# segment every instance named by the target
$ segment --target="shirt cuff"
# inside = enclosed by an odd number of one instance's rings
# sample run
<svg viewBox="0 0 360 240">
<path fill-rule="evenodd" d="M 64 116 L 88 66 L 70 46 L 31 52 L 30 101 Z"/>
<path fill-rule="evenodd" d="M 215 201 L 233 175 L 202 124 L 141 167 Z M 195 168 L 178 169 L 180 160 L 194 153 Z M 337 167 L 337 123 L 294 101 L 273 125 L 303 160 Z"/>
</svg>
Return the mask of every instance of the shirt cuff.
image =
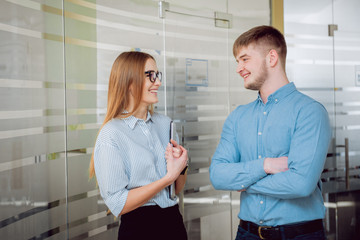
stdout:
<svg viewBox="0 0 360 240">
<path fill-rule="evenodd" d="M 121 197 L 117 198 L 116 197 L 112 199 L 107 203 L 106 201 L 106 204 L 107 206 L 115 217 L 118 217 L 121 212 L 123 209 L 125 205 L 129 191 L 130 190 L 126 190 L 119 196 Z"/>
<path fill-rule="evenodd" d="M 263 158 L 253 161 L 251 166 L 252 170 L 251 169 L 252 177 L 253 181 L 257 181 L 262 178 L 266 176 L 268 176 L 267 175 L 264 169 L 264 162 L 265 158 Z"/>
</svg>

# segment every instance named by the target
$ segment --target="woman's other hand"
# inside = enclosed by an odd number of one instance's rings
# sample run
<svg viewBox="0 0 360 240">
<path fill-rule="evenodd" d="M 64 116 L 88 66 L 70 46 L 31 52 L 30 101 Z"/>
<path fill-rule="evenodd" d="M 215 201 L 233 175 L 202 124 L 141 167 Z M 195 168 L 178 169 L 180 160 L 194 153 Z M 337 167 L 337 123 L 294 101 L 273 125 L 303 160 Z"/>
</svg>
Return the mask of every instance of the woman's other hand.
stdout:
<svg viewBox="0 0 360 240">
<path fill-rule="evenodd" d="M 169 143 L 166 149 L 165 156 L 165 158 L 167 162 L 167 174 L 170 179 L 171 179 L 171 182 L 174 182 L 178 177 L 187 164 L 188 158 L 187 150 L 180 145 L 178 145 L 175 140 L 174 142 L 173 140 L 171 141 L 174 146 L 173 146 Z M 174 150 L 174 149 L 178 149 L 179 150 Z"/>
<path fill-rule="evenodd" d="M 173 146 L 173 154 L 174 158 L 179 158 L 181 156 L 182 152 L 182 151 L 179 144 L 174 140 L 172 138 L 170 141 Z"/>
</svg>

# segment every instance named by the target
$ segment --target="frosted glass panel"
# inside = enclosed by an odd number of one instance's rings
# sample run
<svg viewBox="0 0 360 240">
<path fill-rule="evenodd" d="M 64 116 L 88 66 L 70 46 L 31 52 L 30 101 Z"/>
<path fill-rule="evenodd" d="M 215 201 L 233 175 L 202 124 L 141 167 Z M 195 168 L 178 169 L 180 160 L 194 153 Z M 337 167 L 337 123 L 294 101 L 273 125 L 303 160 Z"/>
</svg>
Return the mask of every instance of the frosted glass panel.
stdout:
<svg viewBox="0 0 360 240">
<path fill-rule="evenodd" d="M 1 239 L 30 239 L 39 236 L 51 236 L 50 228 L 63 238 L 66 234 L 66 228 L 59 229 L 66 224 L 65 154 L 64 93 L 64 78 L 62 20 L 61 16 L 55 13 L 62 11 L 61 2 L 53 2 L 46 4 L 23 1 L 0 1 L 0 8 L 0 53 L 0 150 L 1 154 L 0 167 L 0 233 Z M 49 11 L 50 7 L 54 12 Z"/>
<path fill-rule="evenodd" d="M 360 42 L 360 32 L 357 28 L 356 31 L 349 32 L 341 31 L 336 31 L 334 36 L 335 58 L 335 80 L 336 118 L 336 143 L 339 145 L 344 144 L 345 138 L 348 138 L 349 144 L 349 166 L 350 170 L 349 179 L 349 189 L 360 189 L 360 182 L 358 178 L 360 171 L 360 103 L 360 50 L 359 46 Z M 345 167 L 345 149 L 341 149 L 341 155 L 337 163 L 338 170 Z M 344 182 L 341 187 L 345 188 Z M 358 3 L 356 5 L 360 6 Z"/>
<path fill-rule="evenodd" d="M 332 22 L 332 0 L 322 0 L 314 2 L 308 1 L 302 2 L 284 1 L 284 14 L 285 36 L 288 48 L 288 52 L 286 69 L 289 80 L 295 83 L 298 89 L 305 94 L 322 103 L 328 111 L 331 123 L 335 131 L 335 115 L 334 78 L 334 65 L 333 60 L 334 56 L 333 47 L 333 37 L 329 35 L 329 26 Z M 336 162 L 332 153 L 335 146 L 331 145 L 329 151 L 330 154 L 327 160 L 325 168 L 331 169 L 336 168 Z M 325 190 L 333 185 L 325 183 Z M 313 6 L 309 9 L 306 4 Z"/>
<path fill-rule="evenodd" d="M 187 183 L 185 187 L 183 200 L 184 206 L 184 219 L 190 239 L 195 239 L 199 231 L 202 237 L 206 234 L 212 235 L 217 232 L 222 234 L 226 238 L 231 238 L 230 209 L 230 197 L 229 192 L 215 191 L 211 185 L 209 178 L 208 168 L 210 164 L 212 155 L 217 145 L 224 121 L 228 113 L 228 87 L 229 87 L 227 38 L 229 29 L 217 28 L 214 24 L 214 19 L 191 16 L 175 13 L 167 12 L 165 20 L 166 62 L 167 102 L 167 114 L 177 122 L 178 132 L 185 147 L 189 150 L 190 160 Z M 222 221 L 227 220 L 228 224 L 224 226 L 213 226 L 210 230 L 207 226 L 214 218 L 215 214 L 220 214 Z M 228 200 L 220 202 L 221 198 Z"/>
<path fill-rule="evenodd" d="M 154 56 L 160 71 L 166 72 L 166 79 L 159 91 L 160 101 L 155 110 L 177 120 L 177 130 L 182 142 L 190 151 L 191 163 L 184 197 L 180 200 L 189 239 L 233 239 L 238 225 L 239 194 L 214 190 L 209 182 L 208 169 L 212 155 L 217 145 L 225 118 L 237 105 L 246 103 L 256 98 L 256 93 L 244 90 L 242 80 L 235 71 L 236 64 L 232 55 L 232 44 L 239 34 L 256 25 L 269 24 L 269 0 L 260 0 L 255 3 L 244 0 L 216 0 L 186 1 L 168 0 L 171 11 L 189 14 L 184 16 L 166 12 L 166 19 L 158 17 L 158 1 L 138 0 L 64 0 L 60 1 L 38 0 L 27 1 L 17 0 L 0 0 L 0 154 L 0 239 L 116 239 L 120 220 L 106 214 L 107 209 L 100 196 L 96 181 L 88 179 L 88 166 L 98 130 L 106 113 L 108 79 L 113 61 L 123 51 L 144 51 Z M 232 13 L 232 29 L 215 28 L 214 12 Z"/>
<path fill-rule="evenodd" d="M 360 156 L 360 117 L 360 83 L 360 60 L 359 56 L 360 32 L 358 25 L 360 18 L 357 11 L 360 7 L 360 2 L 355 0 L 323 0 L 315 2 L 307 1 L 303 2 L 284 1 L 285 23 L 285 31 L 288 44 L 288 61 L 287 69 L 289 78 L 293 80 L 300 90 L 324 104 L 329 113 L 333 129 L 333 141 L 330 148 L 322 177 L 325 202 L 327 209 L 325 223 L 328 239 L 354 239 L 358 234 L 359 225 L 355 223 L 358 218 L 358 197 L 360 186 L 359 176 Z M 349 207 L 341 206 L 345 201 Z M 348 158 L 348 167 L 346 163 Z"/>
</svg>

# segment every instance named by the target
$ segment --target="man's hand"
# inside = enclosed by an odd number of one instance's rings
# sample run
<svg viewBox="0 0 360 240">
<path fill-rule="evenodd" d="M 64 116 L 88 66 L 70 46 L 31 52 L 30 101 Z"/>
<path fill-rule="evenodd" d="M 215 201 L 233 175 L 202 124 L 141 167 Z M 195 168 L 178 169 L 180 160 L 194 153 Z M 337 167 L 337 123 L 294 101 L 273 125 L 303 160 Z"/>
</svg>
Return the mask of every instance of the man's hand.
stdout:
<svg viewBox="0 0 360 240">
<path fill-rule="evenodd" d="M 264 171 L 268 174 L 275 174 L 281 172 L 287 171 L 288 169 L 288 157 L 284 156 L 283 157 L 275 158 L 265 158 L 264 163 Z"/>
</svg>

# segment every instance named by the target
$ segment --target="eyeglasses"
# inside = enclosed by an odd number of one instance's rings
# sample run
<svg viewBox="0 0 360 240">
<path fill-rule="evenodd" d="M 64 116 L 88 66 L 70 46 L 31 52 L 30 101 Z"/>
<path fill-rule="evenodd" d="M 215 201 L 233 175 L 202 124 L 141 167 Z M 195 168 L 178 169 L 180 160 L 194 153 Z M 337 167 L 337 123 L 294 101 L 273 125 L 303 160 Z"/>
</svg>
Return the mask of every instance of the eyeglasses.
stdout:
<svg viewBox="0 0 360 240">
<path fill-rule="evenodd" d="M 149 79 L 151 83 L 155 83 L 156 79 L 158 78 L 161 83 L 162 79 L 162 72 L 156 72 L 152 70 L 148 71 L 145 72 L 145 73 Z"/>
</svg>

